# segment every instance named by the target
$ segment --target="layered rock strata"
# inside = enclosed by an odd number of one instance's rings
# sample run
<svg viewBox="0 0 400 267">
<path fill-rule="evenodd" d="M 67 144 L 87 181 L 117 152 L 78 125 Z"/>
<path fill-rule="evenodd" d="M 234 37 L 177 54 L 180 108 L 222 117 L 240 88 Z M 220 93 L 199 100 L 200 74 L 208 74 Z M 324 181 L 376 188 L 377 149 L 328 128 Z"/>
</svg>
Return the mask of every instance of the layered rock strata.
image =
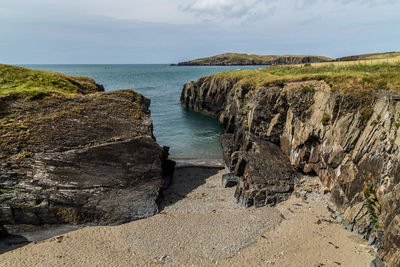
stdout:
<svg viewBox="0 0 400 267">
<path fill-rule="evenodd" d="M 400 104 L 390 92 L 381 91 L 373 101 L 350 94 L 336 92 L 323 80 L 296 81 L 253 88 L 216 76 L 207 76 L 184 86 L 181 97 L 181 102 L 184 107 L 201 111 L 219 118 L 221 124 L 226 130 L 226 134 L 221 137 L 224 159 L 229 169 L 240 177 L 236 192 L 239 202 L 247 206 L 253 205 L 273 204 L 286 198 L 293 190 L 293 184 L 296 180 L 296 175 L 284 162 L 294 167 L 297 172 L 318 175 L 323 184 L 329 189 L 340 216 L 338 217 L 349 230 L 357 232 L 379 247 L 380 256 L 392 267 L 400 263 L 400 229 L 399 196 L 400 166 L 399 162 L 400 130 Z"/>
<path fill-rule="evenodd" d="M 159 210 L 156 201 L 165 182 L 163 175 L 171 176 L 173 169 L 173 162 L 166 161 L 169 153 L 157 144 L 152 133 L 152 122 L 149 109 L 150 100 L 131 90 L 118 90 L 111 92 L 101 92 L 77 95 L 55 95 L 32 99 L 21 96 L 4 97 L 0 99 L 1 138 L 0 143 L 1 152 L 0 161 L 0 224 L 88 223 L 101 224 L 112 224 L 126 222 L 154 215 Z"/>
</svg>

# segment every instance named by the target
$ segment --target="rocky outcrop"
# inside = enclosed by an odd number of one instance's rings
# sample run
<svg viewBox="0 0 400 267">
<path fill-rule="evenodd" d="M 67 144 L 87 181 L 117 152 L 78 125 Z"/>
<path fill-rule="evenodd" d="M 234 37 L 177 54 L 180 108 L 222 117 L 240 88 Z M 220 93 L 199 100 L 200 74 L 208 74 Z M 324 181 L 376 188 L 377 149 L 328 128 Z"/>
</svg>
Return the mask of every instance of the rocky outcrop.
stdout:
<svg viewBox="0 0 400 267">
<path fill-rule="evenodd" d="M 222 126 L 226 129 L 226 133 L 221 139 L 226 165 L 241 178 L 236 191 L 240 202 L 247 204 L 264 205 L 284 200 L 293 189 L 292 185 L 296 180 L 295 173 L 281 162 L 285 161 L 299 172 L 318 176 L 323 183 L 331 192 L 332 200 L 335 204 L 345 227 L 360 234 L 378 246 L 382 258 L 392 267 L 400 263 L 399 224 L 400 217 L 398 204 L 400 173 L 399 155 L 400 135 L 400 103 L 395 100 L 389 92 L 383 91 L 374 99 L 343 93 L 338 93 L 322 80 L 296 81 L 253 88 L 216 76 L 208 76 L 184 86 L 181 98 L 181 102 L 184 107 L 198 110 L 218 117 Z M 268 198 L 271 189 L 274 197 Z"/>
<path fill-rule="evenodd" d="M 32 99 L 15 96 L 1 98 L 0 159 L 0 224 L 88 223 L 103 224 L 122 223 L 154 215 L 158 210 L 156 201 L 164 184 L 163 173 L 169 177 L 173 170 L 173 162 L 167 161 L 168 152 L 157 144 L 152 133 L 152 122 L 149 109 L 150 100 L 131 90 L 119 90 L 111 92 L 100 92 L 84 95 L 55 95 Z"/>
<path fill-rule="evenodd" d="M 260 207 L 268 204 L 272 205 L 288 199 L 294 188 L 295 182 L 299 177 L 287 161 L 285 156 L 282 152 L 279 147 L 274 144 L 260 140 L 261 139 L 250 138 L 250 142 L 246 141 L 249 147 L 243 148 L 233 153 L 231 157 L 232 158 L 230 166 L 234 169 L 234 173 L 241 178 L 236 188 L 235 197 L 240 204 L 246 207 L 253 206 Z"/>
</svg>

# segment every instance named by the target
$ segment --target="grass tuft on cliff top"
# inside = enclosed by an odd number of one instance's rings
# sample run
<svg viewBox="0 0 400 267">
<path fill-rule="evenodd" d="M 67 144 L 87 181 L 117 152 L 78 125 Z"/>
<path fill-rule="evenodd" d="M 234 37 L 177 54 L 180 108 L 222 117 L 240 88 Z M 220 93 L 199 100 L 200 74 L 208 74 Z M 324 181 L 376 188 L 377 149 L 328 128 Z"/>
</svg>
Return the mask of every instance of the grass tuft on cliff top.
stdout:
<svg viewBox="0 0 400 267">
<path fill-rule="evenodd" d="M 283 66 L 273 66 L 262 69 L 250 70 L 245 70 L 227 71 L 215 75 L 218 77 L 228 79 L 241 84 L 250 86 L 252 89 L 273 84 L 281 84 L 292 81 L 323 80 L 327 82 L 334 91 L 345 93 L 364 95 L 381 89 L 396 92 L 400 92 L 400 63 L 359 64 L 339 65 L 340 64 L 330 63 L 307 66 L 303 65 Z"/>
<path fill-rule="evenodd" d="M 0 97 L 13 96 L 25 96 L 34 99 L 43 97 L 47 95 L 57 94 L 60 95 L 69 95 L 90 93 L 99 91 L 99 87 L 95 83 L 93 79 L 84 77 L 71 76 L 53 72 L 27 69 L 22 67 L 0 64 Z"/>
</svg>

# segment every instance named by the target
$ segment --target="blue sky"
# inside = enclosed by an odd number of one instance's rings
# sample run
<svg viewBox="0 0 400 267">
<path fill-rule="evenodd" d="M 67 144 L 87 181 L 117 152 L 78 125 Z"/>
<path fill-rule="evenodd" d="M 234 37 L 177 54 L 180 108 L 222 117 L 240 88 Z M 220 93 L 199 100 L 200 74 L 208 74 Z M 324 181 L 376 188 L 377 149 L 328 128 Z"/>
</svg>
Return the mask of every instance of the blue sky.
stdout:
<svg viewBox="0 0 400 267">
<path fill-rule="evenodd" d="M 0 2 L 0 62 L 12 64 L 37 63 L 170 63 L 227 52 L 240 52 L 260 54 L 309 54 L 336 57 L 362 53 L 390 51 L 400 51 L 400 1 L 396 0 L 240 0 L 149 0 L 145 1 L 127 0 L 56 0 L 9 0 Z"/>
</svg>

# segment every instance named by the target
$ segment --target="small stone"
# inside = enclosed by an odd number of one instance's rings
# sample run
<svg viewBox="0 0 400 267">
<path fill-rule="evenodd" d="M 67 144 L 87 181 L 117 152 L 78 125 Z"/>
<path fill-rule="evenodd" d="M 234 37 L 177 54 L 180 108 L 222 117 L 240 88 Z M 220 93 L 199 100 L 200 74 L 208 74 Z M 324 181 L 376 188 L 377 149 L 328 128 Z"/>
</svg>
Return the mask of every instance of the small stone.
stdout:
<svg viewBox="0 0 400 267">
<path fill-rule="evenodd" d="M 300 190 L 295 192 L 295 196 L 298 198 L 302 198 L 304 200 L 308 199 L 307 198 L 307 191 L 304 189 L 300 189 Z"/>
<path fill-rule="evenodd" d="M 375 259 L 371 262 L 370 267 L 385 267 L 385 265 L 383 261 L 378 258 Z"/>
<path fill-rule="evenodd" d="M 162 255 L 158 257 L 158 260 L 161 261 L 165 260 L 168 256 L 169 255 Z"/>
<path fill-rule="evenodd" d="M 368 245 L 373 245 L 375 243 L 376 239 L 376 238 L 375 234 L 371 234 L 369 237 L 368 241 Z"/>
<path fill-rule="evenodd" d="M 276 263 L 274 262 L 269 260 L 263 259 L 260 260 L 267 264 L 273 265 Z"/>
<path fill-rule="evenodd" d="M 236 186 L 239 181 L 239 177 L 235 176 L 233 173 L 227 173 L 222 176 L 222 186 L 225 188 L 233 187 Z"/>
</svg>

